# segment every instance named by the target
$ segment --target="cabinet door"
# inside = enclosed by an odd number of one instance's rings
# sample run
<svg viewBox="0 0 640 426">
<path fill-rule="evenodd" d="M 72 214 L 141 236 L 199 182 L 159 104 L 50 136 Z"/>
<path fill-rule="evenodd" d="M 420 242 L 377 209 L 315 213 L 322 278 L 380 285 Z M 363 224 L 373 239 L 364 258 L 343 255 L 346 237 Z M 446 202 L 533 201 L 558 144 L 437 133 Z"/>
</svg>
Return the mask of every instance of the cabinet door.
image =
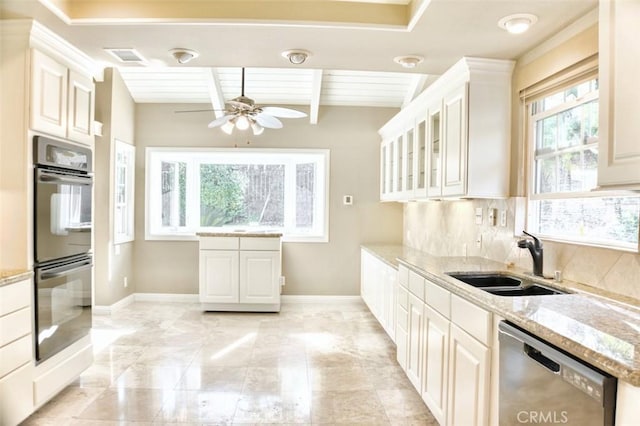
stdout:
<svg viewBox="0 0 640 426">
<path fill-rule="evenodd" d="M 199 290 L 200 302 L 219 303 L 237 303 L 239 300 L 238 277 L 239 259 L 239 252 L 234 250 L 200 250 L 200 277 Z"/>
<path fill-rule="evenodd" d="M 85 143 L 91 143 L 93 139 L 92 124 L 94 120 L 94 95 L 95 91 L 92 79 L 71 70 L 69 74 L 68 113 L 68 138 L 75 141 Z"/>
<path fill-rule="evenodd" d="M 409 293 L 408 313 L 409 317 L 407 359 L 407 365 L 406 372 L 408 377 L 416 389 L 420 392 L 422 385 L 422 377 L 423 362 L 422 358 L 423 352 L 422 344 L 423 346 L 424 304 L 420 299 Z"/>
<path fill-rule="evenodd" d="M 271 304 L 280 302 L 280 288 L 279 284 L 280 270 L 280 251 L 240 251 L 240 277 L 239 281 L 240 299 L 240 303 L 267 303 Z"/>
<path fill-rule="evenodd" d="M 32 129 L 44 132 L 55 136 L 66 137 L 67 125 L 68 69 L 47 56 L 36 50 L 32 50 L 31 89 L 31 107 L 30 116 Z"/>
<path fill-rule="evenodd" d="M 427 194 L 427 153 L 426 149 L 427 145 L 426 120 L 423 115 L 419 120 L 414 136 L 415 150 L 415 158 L 414 163 L 416 177 L 414 194 L 416 198 L 426 198 Z"/>
<path fill-rule="evenodd" d="M 449 330 L 450 324 L 449 320 L 444 317 L 429 306 L 425 305 L 425 344 L 423 384 L 421 393 L 423 399 L 441 426 L 446 424 L 447 392 L 449 344 Z"/>
<path fill-rule="evenodd" d="M 442 194 L 442 119 L 442 105 L 439 100 L 428 108 L 427 117 L 427 162 L 426 166 L 427 182 L 427 195 L 430 197 L 440 197 Z"/>
<path fill-rule="evenodd" d="M 451 92 L 444 100 L 443 113 L 443 144 L 442 148 L 443 160 L 442 191 L 442 196 L 453 196 L 466 195 L 467 149 L 467 85 L 465 84 L 456 90 Z"/>
<path fill-rule="evenodd" d="M 640 134 L 640 122 L 637 117 L 637 113 L 640 109 L 640 79 L 640 45 L 637 41 L 637 27 L 640 20 L 640 3 L 636 1 L 601 0 L 599 10 L 600 15 L 599 46 L 599 97 L 599 145 L 598 184 L 602 186 L 613 185 L 627 185 L 636 188 L 640 185 L 640 144 L 638 138 Z"/>
<path fill-rule="evenodd" d="M 407 309 L 403 305 L 404 301 L 408 301 L 408 294 L 408 290 L 400 285 L 397 286 L 396 324 L 395 337 L 397 351 L 397 360 L 402 369 L 406 372 L 407 368 L 408 333 L 407 331 L 409 324 Z M 408 302 L 406 304 L 408 309 Z"/>
<path fill-rule="evenodd" d="M 406 131 L 403 138 L 403 148 L 404 152 L 403 156 L 404 160 L 403 169 L 403 176 L 404 188 L 402 189 L 403 193 L 402 200 L 412 199 L 414 195 L 415 183 L 415 140 L 415 129 L 412 127 Z"/>
<path fill-rule="evenodd" d="M 447 424 L 451 426 L 483 426 L 488 424 L 489 402 L 489 378 L 490 350 L 461 329 L 452 324 L 450 329 L 449 362 Z"/>
<path fill-rule="evenodd" d="M 385 298 L 386 314 L 385 329 L 392 340 L 395 341 L 396 310 L 397 298 L 397 271 L 393 268 L 385 266 L 386 271 L 385 278 Z"/>
</svg>

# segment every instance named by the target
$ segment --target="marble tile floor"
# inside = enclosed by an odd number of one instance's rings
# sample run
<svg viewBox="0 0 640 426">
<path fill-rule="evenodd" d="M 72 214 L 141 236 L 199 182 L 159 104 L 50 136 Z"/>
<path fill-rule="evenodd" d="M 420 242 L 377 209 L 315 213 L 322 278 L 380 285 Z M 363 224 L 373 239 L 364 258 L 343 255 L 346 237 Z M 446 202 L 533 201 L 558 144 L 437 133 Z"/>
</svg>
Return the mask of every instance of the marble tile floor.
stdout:
<svg viewBox="0 0 640 426">
<path fill-rule="evenodd" d="M 204 313 L 197 304 L 136 302 L 107 316 L 94 316 L 94 364 L 53 399 L 25 421 L 23 425 L 112 425 L 289 424 L 408 425 L 438 425 L 396 362 L 394 344 L 362 302 L 344 302 L 328 304 L 285 303 L 280 313 Z"/>
</svg>

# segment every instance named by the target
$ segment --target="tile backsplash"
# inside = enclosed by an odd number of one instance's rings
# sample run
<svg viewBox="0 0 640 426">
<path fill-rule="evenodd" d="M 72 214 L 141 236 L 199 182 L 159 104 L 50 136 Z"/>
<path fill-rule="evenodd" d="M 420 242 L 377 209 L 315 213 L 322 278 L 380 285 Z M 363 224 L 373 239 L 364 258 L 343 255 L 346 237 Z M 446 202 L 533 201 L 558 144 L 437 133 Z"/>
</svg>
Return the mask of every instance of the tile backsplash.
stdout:
<svg viewBox="0 0 640 426">
<path fill-rule="evenodd" d="M 480 256 L 501 262 L 514 264 L 518 267 L 531 270 L 532 266 L 531 256 L 528 250 L 518 248 L 517 241 L 521 238 L 514 236 L 514 228 L 523 226 L 516 216 L 516 198 L 503 200 L 432 201 L 421 203 L 406 203 L 404 209 L 403 244 L 435 255 L 458 256 Z M 552 276 L 555 271 L 561 271 L 564 278 L 632 298 L 640 301 L 640 255 L 616 250 L 544 241 L 544 274 Z M 488 215 L 489 209 L 497 209 L 496 225 L 489 224 Z M 483 214 L 482 224 L 476 224 L 475 212 L 481 207 Z M 506 212 L 506 226 L 500 226 L 500 212 Z"/>
</svg>

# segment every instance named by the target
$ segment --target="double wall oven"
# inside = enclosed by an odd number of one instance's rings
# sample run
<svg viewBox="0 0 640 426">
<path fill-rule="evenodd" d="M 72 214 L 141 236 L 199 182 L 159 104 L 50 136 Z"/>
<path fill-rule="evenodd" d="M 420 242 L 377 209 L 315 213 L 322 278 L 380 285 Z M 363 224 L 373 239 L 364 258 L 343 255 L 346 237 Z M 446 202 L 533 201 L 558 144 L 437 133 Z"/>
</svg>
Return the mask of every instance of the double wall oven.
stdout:
<svg viewBox="0 0 640 426">
<path fill-rule="evenodd" d="M 93 181 L 91 149 L 41 136 L 34 136 L 34 247 L 35 269 L 35 350 L 37 362 L 44 361 L 89 333 L 92 325 L 91 307 L 92 301 L 92 193 Z"/>
</svg>

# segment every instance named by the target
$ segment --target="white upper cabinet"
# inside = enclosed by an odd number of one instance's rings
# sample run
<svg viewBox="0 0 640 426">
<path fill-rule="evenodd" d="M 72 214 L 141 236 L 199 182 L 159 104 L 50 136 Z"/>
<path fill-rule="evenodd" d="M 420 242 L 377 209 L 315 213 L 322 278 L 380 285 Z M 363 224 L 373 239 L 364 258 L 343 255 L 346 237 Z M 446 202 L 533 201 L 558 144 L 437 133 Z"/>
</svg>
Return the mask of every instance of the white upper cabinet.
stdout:
<svg viewBox="0 0 640 426">
<path fill-rule="evenodd" d="M 471 58 L 463 58 L 437 80 L 379 130 L 382 137 L 381 172 L 386 174 L 381 178 L 381 201 L 404 201 L 429 198 L 464 197 L 483 198 L 506 198 L 509 194 L 511 91 L 511 77 L 514 61 Z M 404 141 L 404 145 L 395 157 L 386 154 L 383 146 Z M 397 185 L 387 185 L 382 183 L 389 179 L 386 173 L 392 169 Z"/>
<path fill-rule="evenodd" d="M 31 75 L 31 96 L 30 127 L 37 131 L 83 143 L 89 143 L 93 141 L 92 125 L 94 118 L 94 96 L 95 90 L 92 78 L 69 68 L 34 48 L 32 52 Z"/>
<path fill-rule="evenodd" d="M 612 186 L 627 187 L 631 189 L 640 189 L 640 122 L 637 117 L 637 113 L 640 109 L 640 79 L 640 45 L 637 40 L 638 26 L 640 19 L 640 1 L 631 1 L 601 0 L 599 10 L 599 93 L 600 99 L 598 184 L 603 187 Z"/>
</svg>

